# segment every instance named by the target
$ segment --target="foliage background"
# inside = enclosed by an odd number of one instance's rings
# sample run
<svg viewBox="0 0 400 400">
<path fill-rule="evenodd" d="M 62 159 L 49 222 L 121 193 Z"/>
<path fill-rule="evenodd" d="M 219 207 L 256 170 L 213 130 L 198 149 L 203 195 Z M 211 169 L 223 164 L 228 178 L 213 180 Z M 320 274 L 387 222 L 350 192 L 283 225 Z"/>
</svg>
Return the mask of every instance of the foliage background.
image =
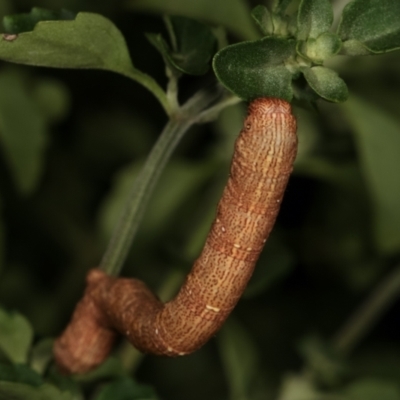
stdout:
<svg viewBox="0 0 400 400">
<path fill-rule="evenodd" d="M 318 383 L 304 399 L 316 399 L 315 387 L 346 399 L 400 399 L 399 302 L 382 311 L 371 331 L 339 361 L 340 333 L 347 320 L 387 275 L 399 280 L 400 220 L 400 118 L 399 114 L 400 54 L 395 52 L 375 57 L 337 58 L 331 63 L 349 85 L 351 99 L 343 105 L 321 103 L 317 112 L 296 108 L 299 126 L 300 151 L 276 227 L 245 295 L 218 337 L 192 356 L 176 359 L 141 357 L 122 344 L 115 354 L 139 382 L 153 386 L 162 399 L 265 399 L 269 398 L 294 399 L 288 393 L 307 393 L 307 371 Z M 145 89 L 123 77 L 108 72 L 44 69 L 0 63 L 0 304 L 7 310 L 16 310 L 27 318 L 35 331 L 34 344 L 58 334 L 65 325 L 82 290 L 87 270 L 98 264 L 133 179 L 166 121 L 162 108 Z M 183 140 L 162 177 L 123 272 L 145 280 L 152 287 L 168 293 L 185 274 L 201 248 L 228 172 L 233 142 L 239 131 L 245 110 L 244 103 L 225 110 L 216 122 L 193 128 Z M 175 0 L 139 0 L 104 2 L 89 0 L 54 1 L 0 0 L 0 15 L 29 11 L 34 6 L 101 13 L 112 20 L 125 36 L 135 65 L 165 84 L 163 60 L 145 38 L 144 32 L 166 32 L 160 17 L 163 12 L 183 14 L 227 27 L 231 42 L 258 37 L 248 11 L 259 2 L 240 0 L 198 0 L 191 2 Z M 180 84 L 181 100 L 213 80 L 212 72 L 201 78 L 184 77 Z M 4 135 L 4 121 L 12 125 L 13 136 Z M 337 14 L 344 7 L 344 1 L 333 1 Z"/>
</svg>

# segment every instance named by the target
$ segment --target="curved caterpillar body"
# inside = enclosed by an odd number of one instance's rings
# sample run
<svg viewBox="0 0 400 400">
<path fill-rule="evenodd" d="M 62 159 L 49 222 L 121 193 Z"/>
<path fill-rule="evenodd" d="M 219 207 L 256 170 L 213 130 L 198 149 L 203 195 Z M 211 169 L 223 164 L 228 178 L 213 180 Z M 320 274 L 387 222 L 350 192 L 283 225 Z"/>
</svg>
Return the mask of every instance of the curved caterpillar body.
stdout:
<svg viewBox="0 0 400 400">
<path fill-rule="evenodd" d="M 56 342 L 54 350 L 56 360 L 61 369 L 70 373 L 80 373 L 88 371 L 103 361 L 110 351 L 117 332 L 123 334 L 138 349 L 147 353 L 171 356 L 184 355 L 195 351 L 208 341 L 219 329 L 240 298 L 252 274 L 256 262 L 274 224 L 293 165 L 297 150 L 296 121 L 291 112 L 290 104 L 283 100 L 261 97 L 250 104 L 243 128 L 236 142 L 230 175 L 217 209 L 217 214 L 202 251 L 176 297 L 164 306 L 142 282 L 135 279 L 115 278 L 108 276 L 99 270 L 93 270 L 89 272 L 85 294 L 75 310 L 72 320 L 62 335 Z"/>
</svg>

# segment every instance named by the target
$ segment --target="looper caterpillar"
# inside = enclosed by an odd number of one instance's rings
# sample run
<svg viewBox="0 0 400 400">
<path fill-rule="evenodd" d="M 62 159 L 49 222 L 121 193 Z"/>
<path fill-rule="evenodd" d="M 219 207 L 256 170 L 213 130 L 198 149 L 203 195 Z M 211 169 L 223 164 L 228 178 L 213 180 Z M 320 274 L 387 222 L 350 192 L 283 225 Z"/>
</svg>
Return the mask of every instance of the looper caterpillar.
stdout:
<svg viewBox="0 0 400 400">
<path fill-rule="evenodd" d="M 290 104 L 283 100 L 270 98 L 255 99 L 249 106 L 248 114 L 236 143 L 229 178 L 218 206 L 216 216 L 201 253 L 176 297 L 166 304 L 161 303 L 142 281 L 134 279 L 112 278 L 96 268 L 88 273 L 87 286 L 83 299 L 78 303 L 70 323 L 55 344 L 54 353 L 59 367 L 68 373 L 83 373 L 100 364 L 109 353 L 118 332 L 126 336 L 135 347 L 144 352 L 160 355 L 175 356 L 191 353 L 207 342 L 220 328 L 240 298 L 252 274 L 256 262 L 274 224 L 293 165 L 297 149 L 296 121 L 291 112 Z"/>
</svg>

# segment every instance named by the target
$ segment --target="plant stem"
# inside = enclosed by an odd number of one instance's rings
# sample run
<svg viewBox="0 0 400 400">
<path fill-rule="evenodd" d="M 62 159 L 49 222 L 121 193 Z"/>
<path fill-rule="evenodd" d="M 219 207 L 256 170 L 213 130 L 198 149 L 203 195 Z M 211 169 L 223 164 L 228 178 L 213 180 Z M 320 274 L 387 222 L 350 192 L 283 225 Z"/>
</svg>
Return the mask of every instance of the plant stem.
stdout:
<svg viewBox="0 0 400 400">
<path fill-rule="evenodd" d="M 137 82 L 143 86 L 151 92 L 157 99 L 160 103 L 167 115 L 170 116 L 173 110 L 168 100 L 167 95 L 163 89 L 158 84 L 153 77 L 136 69 L 128 69 L 130 70 L 122 69 L 124 70 L 115 71 Z"/>
<path fill-rule="evenodd" d="M 167 99 L 170 109 L 170 115 L 172 115 L 176 112 L 179 111 L 178 92 L 178 82 L 179 76 L 168 68 L 167 66 L 166 68 L 166 74 L 168 78 L 168 81 L 166 95 Z"/>
<path fill-rule="evenodd" d="M 172 153 L 182 137 L 192 124 L 191 120 L 177 120 L 175 119 L 168 122 L 148 157 L 142 170 L 136 179 L 124 210 L 120 216 L 119 221 L 112 235 L 110 242 L 101 262 L 100 269 L 111 275 L 118 275 L 125 260 L 134 237 L 142 218 L 147 204 L 155 185 Z"/>
<path fill-rule="evenodd" d="M 198 114 L 196 118 L 196 123 L 204 123 L 209 122 L 216 119 L 220 112 L 227 107 L 234 105 L 242 101 L 241 99 L 235 96 L 228 96 L 213 106 L 205 110 Z"/>
<path fill-rule="evenodd" d="M 334 346 L 341 354 L 348 354 L 372 328 L 374 324 L 378 319 L 396 299 L 400 294 L 400 267 L 397 267 L 394 271 L 387 276 L 375 289 L 370 296 L 360 308 L 352 315 L 344 326 L 337 334 L 333 341 Z"/>
<path fill-rule="evenodd" d="M 158 180 L 163 170 L 173 151 L 190 126 L 197 122 L 196 117 L 205 108 L 221 94 L 215 89 L 212 94 L 206 91 L 201 91 L 195 94 L 171 119 L 167 124 L 150 153 L 141 172 L 134 182 L 132 190 L 124 209 L 115 228 L 106 251 L 100 264 L 99 268 L 110 275 L 118 275 L 128 254 L 132 242 L 135 234 L 140 224 L 149 199 Z"/>
</svg>

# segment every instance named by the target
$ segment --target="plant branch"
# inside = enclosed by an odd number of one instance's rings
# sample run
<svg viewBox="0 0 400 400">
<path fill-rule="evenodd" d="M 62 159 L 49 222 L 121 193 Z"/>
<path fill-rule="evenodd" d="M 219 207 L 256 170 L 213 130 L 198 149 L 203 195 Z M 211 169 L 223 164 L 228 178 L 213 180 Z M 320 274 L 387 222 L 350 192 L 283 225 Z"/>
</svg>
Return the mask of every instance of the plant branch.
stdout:
<svg viewBox="0 0 400 400">
<path fill-rule="evenodd" d="M 215 99 L 219 92 L 215 90 L 212 94 L 206 91 L 201 91 L 193 96 L 180 110 L 178 114 L 168 122 L 149 155 L 143 168 L 134 183 L 131 193 L 114 231 L 106 251 L 100 264 L 100 269 L 111 275 L 118 275 L 123 265 L 143 216 L 145 210 L 154 188 L 167 162 L 171 156 L 173 151 L 186 132 L 196 122 L 196 116 Z"/>
<path fill-rule="evenodd" d="M 172 108 L 170 103 L 169 103 L 167 95 L 160 85 L 156 82 L 154 78 L 147 74 L 136 69 L 132 69 L 128 70 L 124 69 L 117 72 L 135 81 L 143 86 L 151 92 L 158 100 L 168 116 L 170 116 L 172 112 Z"/>
<path fill-rule="evenodd" d="M 400 267 L 398 267 L 384 279 L 361 306 L 349 319 L 342 329 L 336 335 L 333 341 L 334 346 L 341 354 L 347 354 L 352 351 L 355 346 L 365 337 L 382 314 L 390 307 L 400 294 Z"/>
<path fill-rule="evenodd" d="M 179 78 L 178 74 L 173 71 L 168 67 L 166 67 L 166 74 L 168 78 L 168 81 L 166 95 L 170 109 L 170 115 L 173 115 L 174 113 L 179 111 L 178 92 L 178 82 Z"/>
<path fill-rule="evenodd" d="M 241 99 L 235 96 L 229 96 L 222 100 L 218 103 L 211 107 L 198 114 L 196 118 L 196 122 L 199 123 L 204 123 L 209 122 L 216 119 L 219 113 L 225 108 L 238 103 L 242 101 Z"/>
<path fill-rule="evenodd" d="M 135 234 L 141 221 L 150 196 L 166 164 L 179 141 L 192 124 L 191 120 L 172 120 L 168 122 L 148 157 L 142 170 L 135 181 L 127 203 L 120 217 L 116 227 L 112 235 L 110 242 L 101 262 L 100 267 L 103 271 L 111 275 L 118 275 L 126 258 Z"/>
</svg>

